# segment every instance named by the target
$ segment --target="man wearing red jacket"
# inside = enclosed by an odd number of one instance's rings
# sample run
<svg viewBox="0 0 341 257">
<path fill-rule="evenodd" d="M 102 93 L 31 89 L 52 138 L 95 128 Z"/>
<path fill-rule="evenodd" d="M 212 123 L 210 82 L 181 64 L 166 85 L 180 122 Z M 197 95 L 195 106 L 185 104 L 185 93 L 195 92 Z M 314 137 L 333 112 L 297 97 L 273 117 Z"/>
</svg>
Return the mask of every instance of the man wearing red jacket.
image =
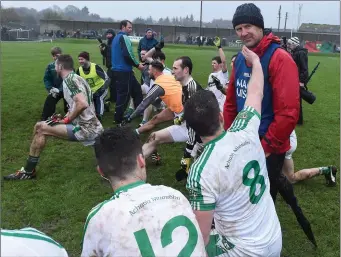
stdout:
<svg viewBox="0 0 341 257">
<path fill-rule="evenodd" d="M 300 223 L 303 219 L 305 224 L 309 224 L 298 205 L 292 186 L 281 171 L 283 165 L 285 154 L 290 148 L 290 135 L 294 129 L 298 119 L 299 113 L 299 78 L 296 65 L 289 53 L 280 48 L 280 38 L 276 37 L 269 31 L 264 29 L 264 20 L 259 8 L 255 4 L 248 3 L 238 6 L 234 15 L 232 22 L 238 37 L 243 41 L 244 45 L 257 54 L 260 58 L 264 75 L 264 87 L 262 105 L 261 122 L 259 130 L 259 134 L 264 152 L 267 158 L 267 166 L 270 183 L 270 193 L 275 203 L 277 192 L 282 195 L 283 199 L 290 205 Z M 229 128 L 237 115 L 242 109 L 246 99 L 248 82 L 250 78 L 252 69 L 240 52 L 236 58 L 233 67 L 226 95 L 226 99 L 223 112 L 224 116 L 224 126 L 225 130 Z M 315 239 L 311 239 L 314 244 Z"/>
</svg>

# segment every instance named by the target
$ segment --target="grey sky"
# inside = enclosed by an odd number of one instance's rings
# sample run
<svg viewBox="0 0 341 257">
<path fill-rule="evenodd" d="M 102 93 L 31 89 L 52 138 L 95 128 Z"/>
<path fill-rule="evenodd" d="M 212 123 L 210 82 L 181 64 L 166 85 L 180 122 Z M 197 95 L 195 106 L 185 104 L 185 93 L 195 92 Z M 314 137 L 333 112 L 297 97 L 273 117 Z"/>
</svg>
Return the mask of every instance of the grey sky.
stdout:
<svg viewBox="0 0 341 257">
<path fill-rule="evenodd" d="M 99 14 L 102 17 L 108 17 L 119 20 L 124 19 L 133 19 L 138 16 L 147 17 L 150 15 L 157 20 L 161 17 L 185 16 L 193 14 L 195 19 L 199 21 L 200 15 L 200 1 L 124 1 L 36 1 L 2 1 L 3 7 L 23 7 L 34 8 L 38 11 L 56 5 L 63 8 L 70 4 L 80 8 L 87 6 L 90 12 Z M 301 15 L 301 23 L 314 23 L 340 25 L 340 1 L 256 1 L 255 4 L 261 9 L 265 22 L 266 27 L 278 28 L 278 11 L 280 4 L 282 8 L 281 16 L 282 15 L 280 28 L 284 28 L 284 21 L 285 13 L 288 12 L 287 28 L 297 28 L 299 4 L 303 4 Z M 232 19 L 235 10 L 237 6 L 244 2 L 239 1 L 203 1 L 203 21 L 210 21 L 214 18 Z"/>
</svg>

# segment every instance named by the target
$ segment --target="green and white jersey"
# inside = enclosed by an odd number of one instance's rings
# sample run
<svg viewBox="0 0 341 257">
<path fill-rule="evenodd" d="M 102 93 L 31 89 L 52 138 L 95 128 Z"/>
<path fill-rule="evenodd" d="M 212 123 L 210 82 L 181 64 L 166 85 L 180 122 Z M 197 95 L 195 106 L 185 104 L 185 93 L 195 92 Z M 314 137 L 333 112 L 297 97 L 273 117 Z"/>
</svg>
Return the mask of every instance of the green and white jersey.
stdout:
<svg viewBox="0 0 341 257">
<path fill-rule="evenodd" d="M 199 257 L 206 256 L 204 243 L 200 229 L 188 200 L 178 191 L 166 186 L 153 186 L 142 181 L 139 181 L 122 187 L 117 190 L 112 198 L 98 205 L 90 211 L 85 224 L 85 229 L 83 241 L 82 257 L 103 256 L 120 257 L 125 256 L 140 256 L 144 257 L 159 256 L 165 257 L 169 256 L 173 256 Z"/>
<path fill-rule="evenodd" d="M 67 257 L 68 255 L 65 249 L 61 245 L 45 234 L 38 230 L 33 228 L 24 228 L 19 230 L 13 230 L 1 229 L 1 256 L 12 257 L 63 257 Z"/>
<path fill-rule="evenodd" d="M 74 127 L 73 131 L 77 139 L 82 142 L 86 145 L 91 144 L 96 137 L 103 131 L 102 123 L 97 119 L 94 105 L 92 92 L 88 84 L 85 79 L 73 72 L 71 72 L 63 81 L 63 87 L 64 97 L 67 102 L 69 106 L 69 111 L 72 112 L 75 107 L 75 103 L 73 97 L 79 93 L 82 93 L 86 99 L 89 105 L 79 116 L 72 121 Z"/>
<path fill-rule="evenodd" d="M 266 248 L 281 236 L 281 229 L 273 201 L 269 191 L 270 187 L 264 152 L 259 139 L 258 131 L 260 123 L 260 116 L 253 107 L 245 107 L 237 116 L 230 129 L 205 145 L 204 150 L 199 158 L 195 161 L 190 170 L 186 186 L 189 191 L 191 205 L 194 210 L 201 211 L 209 211 L 214 210 L 214 218 L 216 231 L 230 243 L 240 249 L 245 249 L 244 256 L 266 256 Z"/>
</svg>

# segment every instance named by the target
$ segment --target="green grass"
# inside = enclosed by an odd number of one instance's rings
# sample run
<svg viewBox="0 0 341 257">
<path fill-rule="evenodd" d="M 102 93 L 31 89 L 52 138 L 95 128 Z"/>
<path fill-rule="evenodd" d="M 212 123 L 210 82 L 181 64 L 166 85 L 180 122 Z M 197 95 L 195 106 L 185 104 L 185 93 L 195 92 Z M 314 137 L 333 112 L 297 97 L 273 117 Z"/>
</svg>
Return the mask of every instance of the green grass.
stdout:
<svg viewBox="0 0 341 257">
<path fill-rule="evenodd" d="M 39 229 L 51 236 L 65 247 L 71 256 L 79 256 L 84 223 L 89 210 L 98 203 L 110 197 L 112 193 L 110 187 L 101 180 L 95 169 L 95 162 L 92 148 L 85 148 L 81 144 L 52 139 L 49 139 L 38 166 L 38 179 L 34 181 L 12 182 L 2 182 L 2 228 L 13 229 L 29 226 Z M 34 124 L 39 120 L 46 95 L 42 80 L 46 66 L 51 60 L 49 53 L 51 47 L 58 43 L 2 43 L 1 49 L 2 93 L 1 151 L 2 175 L 7 175 L 24 165 L 27 157 Z M 297 127 L 298 141 L 298 148 L 294 155 L 296 170 L 304 168 L 335 164 L 339 168 L 340 159 L 339 134 L 340 56 L 310 55 L 309 60 L 310 71 L 319 60 L 321 65 L 308 86 L 317 96 L 317 101 L 312 105 L 304 104 L 304 126 Z M 276 206 L 283 232 L 283 256 L 317 256 L 330 257 L 339 256 L 339 202 L 339 185 L 333 189 L 325 187 L 323 177 L 318 177 L 295 185 L 295 191 L 302 208 L 311 222 L 319 248 L 314 250 L 299 227 L 292 212 L 278 195 Z M 160 152 L 164 161 L 162 166 L 156 167 L 149 163 L 148 168 L 148 183 L 161 184 L 173 187 L 185 193 L 184 183 L 175 182 L 174 174 L 179 167 L 179 162 L 182 155 L 182 144 L 160 146 Z M 193 77 L 205 86 L 210 70 L 210 59 L 218 53 L 215 48 L 206 47 L 178 48 L 173 46 L 164 48 L 167 58 L 166 63 L 170 68 L 176 56 L 189 55 L 194 63 Z M 101 64 L 102 60 L 95 39 L 73 43 L 69 41 L 59 41 L 58 45 L 77 60 L 78 53 L 82 51 L 90 52 L 92 61 Z M 113 111 L 104 115 L 104 127 L 112 127 Z M 227 59 L 237 51 L 226 51 Z M 61 101 L 58 105 L 58 111 L 62 113 L 63 108 Z"/>
</svg>

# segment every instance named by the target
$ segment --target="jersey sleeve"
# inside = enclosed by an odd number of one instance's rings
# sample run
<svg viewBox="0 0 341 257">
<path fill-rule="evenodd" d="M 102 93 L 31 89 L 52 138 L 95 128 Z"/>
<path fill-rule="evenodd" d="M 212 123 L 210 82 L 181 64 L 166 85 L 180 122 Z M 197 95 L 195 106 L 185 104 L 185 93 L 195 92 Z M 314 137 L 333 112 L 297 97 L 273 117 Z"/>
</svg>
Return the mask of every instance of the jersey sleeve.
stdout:
<svg viewBox="0 0 341 257">
<path fill-rule="evenodd" d="M 232 124 L 228 130 L 230 132 L 237 132 L 244 131 L 253 135 L 257 137 L 258 139 L 259 135 L 258 131 L 259 129 L 261 116 L 260 115 L 254 108 L 249 106 L 245 106 L 242 111 L 239 112 Z"/>
<path fill-rule="evenodd" d="M 189 201 L 193 210 L 196 211 L 210 211 L 215 209 L 216 203 L 216 194 L 213 189 L 214 185 L 214 181 L 210 181 L 215 179 L 214 174 L 208 170 L 211 169 L 207 166 L 207 162 L 211 155 L 214 146 L 210 145 L 203 152 L 200 157 L 191 167 L 187 181 L 186 187 L 189 193 Z M 213 175 L 211 177 L 207 175 L 207 174 Z"/>
</svg>

